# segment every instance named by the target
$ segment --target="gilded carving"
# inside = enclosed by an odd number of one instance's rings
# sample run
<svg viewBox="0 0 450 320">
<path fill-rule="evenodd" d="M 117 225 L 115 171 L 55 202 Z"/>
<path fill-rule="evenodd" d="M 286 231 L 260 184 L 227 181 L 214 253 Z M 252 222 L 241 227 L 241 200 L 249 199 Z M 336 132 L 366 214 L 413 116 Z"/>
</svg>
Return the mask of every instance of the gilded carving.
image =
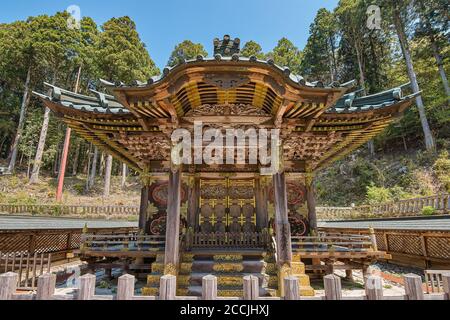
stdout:
<svg viewBox="0 0 450 320">
<path fill-rule="evenodd" d="M 218 290 L 218 296 L 223 297 L 242 297 L 243 295 L 243 290 Z"/>
<path fill-rule="evenodd" d="M 190 263 L 181 263 L 180 268 L 180 274 L 190 274 L 192 271 L 192 265 L 194 264 Z"/>
<path fill-rule="evenodd" d="M 218 286 L 233 287 L 242 287 L 243 285 L 243 277 L 237 276 L 239 277 L 227 276 L 219 276 L 217 282 L 218 280 Z"/>
<path fill-rule="evenodd" d="M 213 270 L 216 272 L 230 273 L 235 272 L 242 272 L 244 269 L 243 265 L 240 263 L 219 263 L 214 265 Z"/>
<path fill-rule="evenodd" d="M 175 265 L 173 264 L 167 264 L 166 266 L 165 264 L 164 271 L 164 275 L 170 275 L 177 276 L 177 269 Z"/>
<path fill-rule="evenodd" d="M 159 289 L 157 288 L 151 288 L 145 287 L 141 289 L 141 292 L 142 296 L 158 296 L 159 294 Z"/>
<path fill-rule="evenodd" d="M 243 260 L 243 256 L 238 254 L 229 254 L 225 255 L 215 255 L 214 258 L 215 261 L 241 261 Z"/>
</svg>

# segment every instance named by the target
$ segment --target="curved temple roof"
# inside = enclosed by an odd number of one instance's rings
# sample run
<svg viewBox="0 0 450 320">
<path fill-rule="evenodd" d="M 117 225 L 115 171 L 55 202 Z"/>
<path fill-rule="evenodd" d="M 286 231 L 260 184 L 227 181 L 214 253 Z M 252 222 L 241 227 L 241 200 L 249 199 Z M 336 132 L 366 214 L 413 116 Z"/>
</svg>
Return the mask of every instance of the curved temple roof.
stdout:
<svg viewBox="0 0 450 320">
<path fill-rule="evenodd" d="M 410 88 L 409 84 L 373 95 L 362 97 L 359 91 L 349 92 L 355 87 L 355 81 L 343 84 L 334 83 L 326 86 L 321 81 L 309 83 L 303 77 L 292 74 L 289 69 L 277 66 L 271 61 L 261 61 L 254 57 L 244 58 L 239 56 L 235 40 L 229 44 L 215 40 L 215 56 L 211 58 L 196 57 L 197 59 L 183 62 L 173 68 L 166 68 L 160 77 L 154 77 L 143 83 L 137 81 L 132 85 L 102 81 L 112 94 L 107 94 L 95 91 L 90 96 L 78 94 L 45 83 L 51 94 L 33 93 L 80 135 L 138 171 L 166 171 L 170 166 L 170 135 L 174 129 L 183 127 L 191 130 L 195 120 L 201 121 L 207 126 L 220 126 L 226 128 L 255 126 L 261 128 L 280 128 L 284 145 L 284 156 L 286 171 L 295 172 L 315 171 L 351 152 L 381 132 L 410 106 L 416 95 L 403 95 Z M 218 168 L 196 167 L 196 171 L 209 170 L 247 171 L 254 172 L 256 168 L 249 165 L 244 168 L 222 166 Z M 217 52 L 230 53 L 231 57 L 223 56 Z"/>
</svg>

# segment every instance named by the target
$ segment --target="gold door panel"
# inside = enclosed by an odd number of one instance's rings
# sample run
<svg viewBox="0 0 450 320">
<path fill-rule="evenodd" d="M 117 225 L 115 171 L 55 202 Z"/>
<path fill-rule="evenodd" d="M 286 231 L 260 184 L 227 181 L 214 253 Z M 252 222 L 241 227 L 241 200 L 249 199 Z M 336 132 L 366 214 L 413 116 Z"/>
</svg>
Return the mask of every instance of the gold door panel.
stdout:
<svg viewBox="0 0 450 320">
<path fill-rule="evenodd" d="M 225 178 L 223 179 L 205 179 L 200 181 L 200 208 L 199 227 L 201 232 L 207 233 L 214 232 L 218 232 L 222 233 L 227 232 L 237 233 L 244 232 L 254 232 L 256 228 L 255 195 L 254 192 L 255 182 L 253 179 L 247 180 L 241 180 Z"/>
</svg>

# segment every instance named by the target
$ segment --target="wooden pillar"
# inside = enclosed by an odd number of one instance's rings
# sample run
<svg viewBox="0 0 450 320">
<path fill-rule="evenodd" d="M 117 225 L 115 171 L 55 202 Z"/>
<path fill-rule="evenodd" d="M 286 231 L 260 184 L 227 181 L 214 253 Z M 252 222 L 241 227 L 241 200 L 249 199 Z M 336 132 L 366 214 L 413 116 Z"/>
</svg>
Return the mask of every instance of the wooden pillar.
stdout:
<svg viewBox="0 0 450 320">
<path fill-rule="evenodd" d="M 69 152 L 71 133 L 71 128 L 67 127 L 66 132 L 65 140 L 63 150 L 61 161 L 60 170 L 59 169 L 58 183 L 56 197 L 56 201 L 61 203 L 62 199 L 63 193 L 63 188 L 67 163 L 68 154 Z"/>
<path fill-rule="evenodd" d="M 256 223 L 257 231 L 261 231 L 268 228 L 268 201 L 267 194 L 268 196 L 267 187 L 264 182 L 262 177 L 260 177 L 255 179 L 255 184 L 256 216 Z"/>
<path fill-rule="evenodd" d="M 311 174 L 307 174 L 306 181 L 306 195 L 307 199 L 308 215 L 308 219 L 310 228 L 310 232 L 311 231 L 317 232 L 317 221 L 316 204 L 315 193 L 314 180 L 312 175 Z"/>
<path fill-rule="evenodd" d="M 141 232 L 145 233 L 147 232 L 146 228 L 147 222 L 147 214 L 149 203 L 149 186 L 145 184 L 142 188 L 141 193 L 141 199 L 139 217 L 139 228 Z"/>
<path fill-rule="evenodd" d="M 274 194 L 275 214 L 275 225 L 278 262 L 280 266 L 287 264 L 290 266 L 292 259 L 291 233 L 288 217 L 288 208 L 285 173 L 276 173 L 273 177 Z"/>
<path fill-rule="evenodd" d="M 169 176 L 168 197 L 168 201 L 166 225 L 166 235 L 165 258 L 165 273 L 175 275 L 179 261 L 179 245 L 180 223 L 180 214 L 181 192 L 181 168 L 171 168 Z"/>
<path fill-rule="evenodd" d="M 199 217 L 198 216 L 199 209 L 200 189 L 200 177 L 195 176 L 190 178 L 189 181 L 188 205 L 187 220 L 188 228 L 192 228 L 195 232 L 197 230 L 199 225 L 198 222 Z"/>
</svg>

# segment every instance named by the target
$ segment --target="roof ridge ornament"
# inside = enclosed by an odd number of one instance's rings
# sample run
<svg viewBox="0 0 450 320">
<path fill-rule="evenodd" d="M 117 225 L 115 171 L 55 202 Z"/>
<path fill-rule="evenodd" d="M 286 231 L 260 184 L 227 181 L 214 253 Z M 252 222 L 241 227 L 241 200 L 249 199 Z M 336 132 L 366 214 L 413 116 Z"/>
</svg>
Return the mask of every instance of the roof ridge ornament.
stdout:
<svg viewBox="0 0 450 320">
<path fill-rule="evenodd" d="M 214 56 L 218 54 L 219 54 L 223 57 L 231 57 L 234 55 L 240 55 L 240 45 L 241 41 L 239 38 L 231 39 L 230 35 L 224 35 L 223 40 L 221 40 L 218 38 L 214 39 Z"/>
</svg>

